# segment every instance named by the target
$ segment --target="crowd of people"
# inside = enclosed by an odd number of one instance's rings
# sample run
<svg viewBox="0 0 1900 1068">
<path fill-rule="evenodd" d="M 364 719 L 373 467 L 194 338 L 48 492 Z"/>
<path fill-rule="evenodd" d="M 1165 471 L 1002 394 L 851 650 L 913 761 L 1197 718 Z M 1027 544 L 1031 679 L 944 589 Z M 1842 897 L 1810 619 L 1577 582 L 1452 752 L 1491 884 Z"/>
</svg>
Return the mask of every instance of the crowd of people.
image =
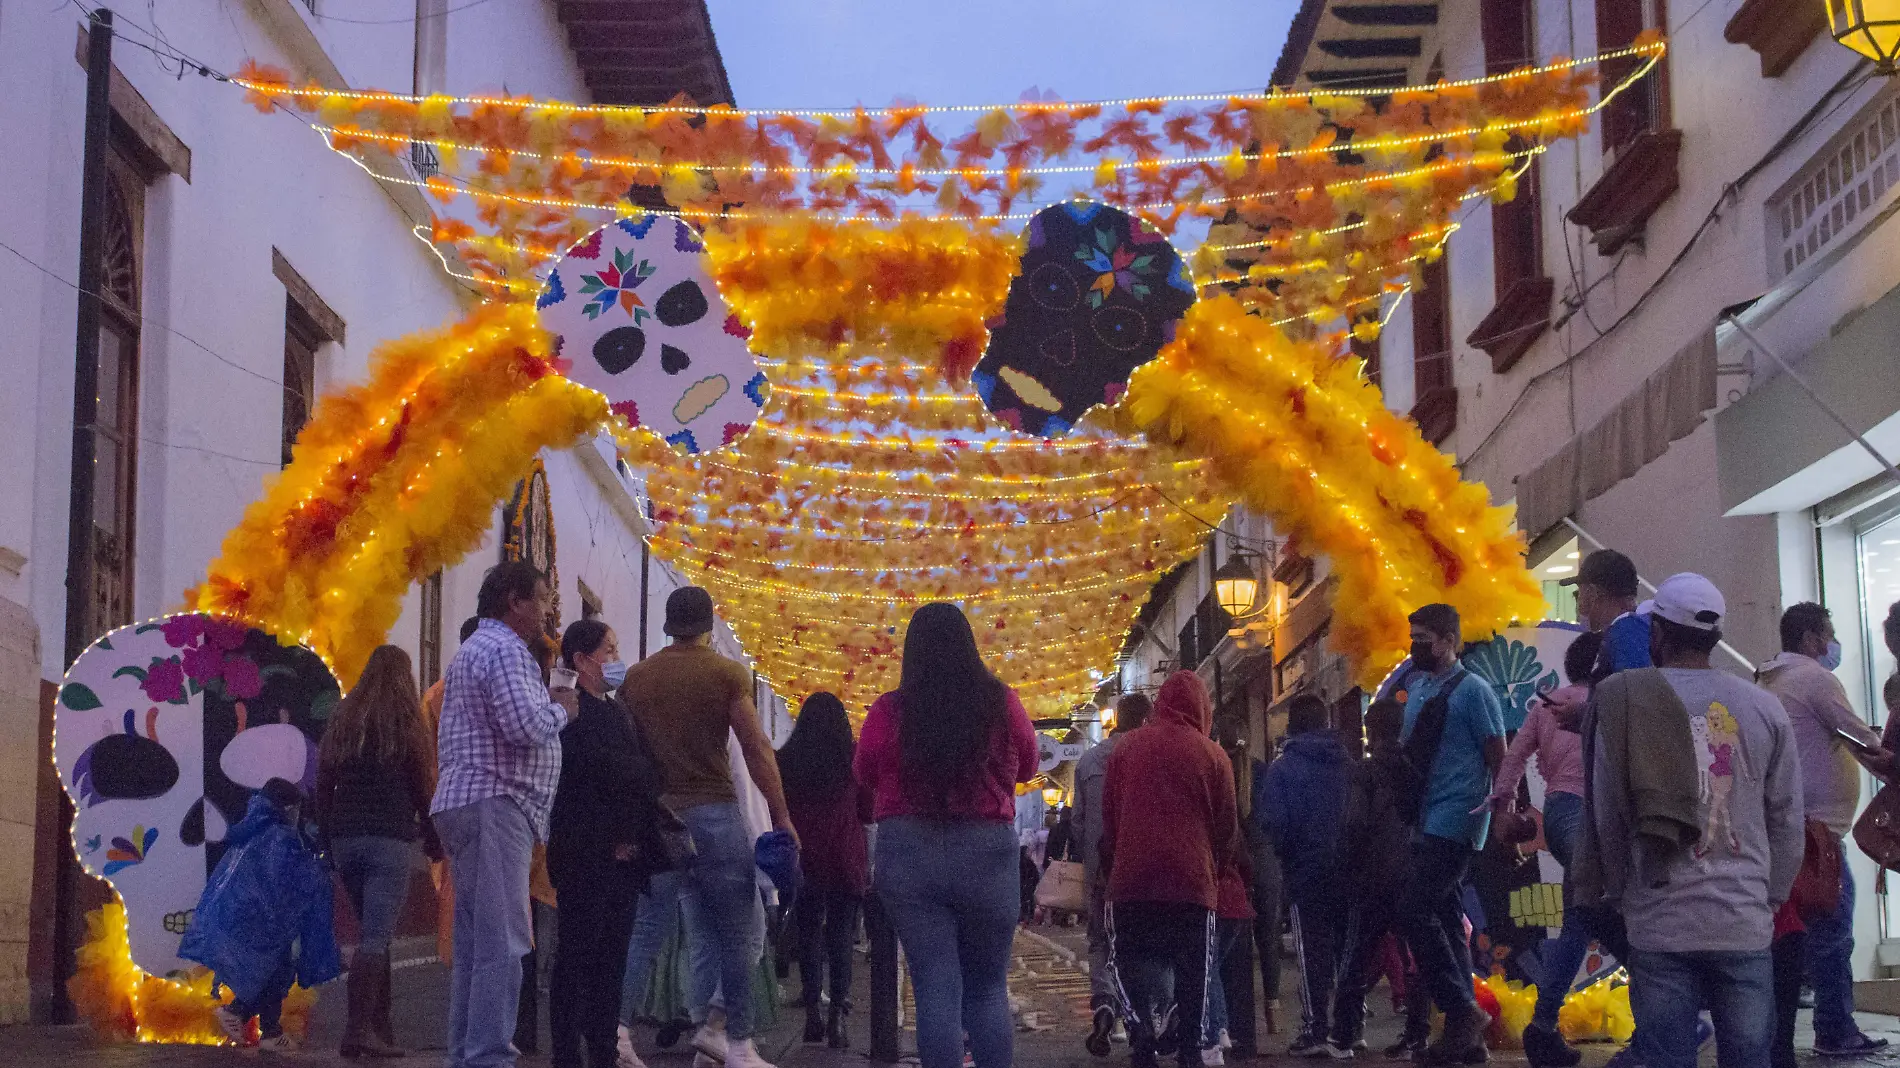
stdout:
<svg viewBox="0 0 1900 1068">
<path fill-rule="evenodd" d="M 1366 998 L 1384 976 L 1406 1021 L 1386 1056 L 1442 1065 L 1483 1063 L 1489 1017 L 1479 1006 L 1465 892 L 1474 858 L 1493 834 L 1523 842 L 1524 774 L 1533 760 L 1543 782 L 1542 839 L 1565 872 L 1563 927 L 1538 956 L 1538 1004 L 1522 1040 L 1534 1068 L 1569 1068 L 1580 1060 L 1556 1023 L 1593 941 L 1626 967 L 1637 1032 L 1620 1058 L 1651 1068 L 1687 1068 L 1711 1035 L 1722 1066 L 1792 1065 L 1794 1009 L 1805 977 L 1815 992 L 1815 1052 L 1857 1056 L 1885 1045 L 1855 1028 L 1850 965 L 1855 885 L 1841 854 L 1858 810 L 1862 767 L 1884 780 L 1895 772 L 1894 746 L 1859 719 L 1834 673 L 1842 654 L 1825 608 L 1795 604 L 1781 618 L 1782 653 L 1760 669 L 1757 686 L 1712 664 L 1727 609 L 1718 590 L 1699 574 L 1672 575 L 1640 605 L 1631 561 L 1607 549 L 1584 559 L 1574 586 L 1585 632 L 1568 649 L 1562 686 L 1539 696 L 1513 737 L 1493 686 L 1461 667 L 1462 622 L 1446 604 L 1413 611 L 1408 673 L 1363 712 L 1364 750 L 1316 695 L 1289 700 L 1284 751 L 1243 771 L 1212 736 L 1214 705 L 1196 674 L 1177 671 L 1153 694 L 1122 697 L 1114 733 L 1080 757 L 1058 851 L 1080 864 L 1086 886 L 1092 1053 L 1106 1057 L 1124 1033 L 1136 1068 L 1171 1057 L 1192 1068 L 1258 1054 L 1255 960 L 1273 1032 L 1283 916 L 1290 921 L 1302 1014 L 1290 1054 L 1348 1060 L 1366 1051 Z M 233 1041 L 288 1051 L 280 1010 L 293 981 L 321 982 L 339 971 L 326 909 L 311 905 L 326 853 L 357 920 L 341 1051 L 346 1057 L 393 1058 L 389 951 L 419 851 L 433 860 L 450 933 L 441 946 L 451 980 L 446 1042 L 451 1068 L 502 1068 L 534 1037 L 535 897 L 557 903 L 549 1019 L 555 1068 L 642 1068 L 629 1032 L 671 931 L 683 927 L 684 996 L 697 1068 L 761 1068 L 757 974 L 769 936 L 765 886 L 776 887 L 802 982 L 805 1042 L 848 1048 L 853 944 L 867 912 L 887 919 L 908 960 L 922 1068 L 1008 1068 L 1015 1038 L 1006 980 L 1023 903 L 1022 853 L 1014 829 L 1018 788 L 1039 774 L 1038 740 L 1021 702 L 984 662 L 968 618 L 949 603 L 919 607 L 905 631 L 899 685 L 870 706 L 855 738 L 848 709 L 828 692 L 805 697 L 789 740 L 774 753 L 754 704 L 751 673 L 713 650 L 714 606 L 704 589 L 679 588 L 665 604 L 666 647 L 629 668 L 611 626 L 585 619 L 548 639 L 549 585 L 531 566 L 509 562 L 490 571 L 443 680 L 423 696 L 405 652 L 382 646 L 336 711 L 320 749 L 313 796 L 273 779 L 235 829 L 181 953 L 209 965 L 234 996 L 217 1017 Z M 268 925 L 246 920 L 273 891 L 283 896 Z M 1900 654 L 1900 605 L 1884 634 Z"/>
</svg>

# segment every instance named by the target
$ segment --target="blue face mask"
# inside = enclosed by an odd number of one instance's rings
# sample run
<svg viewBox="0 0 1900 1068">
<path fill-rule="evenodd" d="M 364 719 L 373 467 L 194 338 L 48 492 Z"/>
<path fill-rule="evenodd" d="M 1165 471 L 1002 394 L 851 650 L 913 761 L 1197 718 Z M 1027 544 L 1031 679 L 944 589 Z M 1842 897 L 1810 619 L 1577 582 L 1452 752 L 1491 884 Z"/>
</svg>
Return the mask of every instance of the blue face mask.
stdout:
<svg viewBox="0 0 1900 1068">
<path fill-rule="evenodd" d="M 602 665 L 601 669 L 603 680 L 607 689 L 616 690 L 623 684 L 629 667 L 622 661 L 616 660 Z"/>
<path fill-rule="evenodd" d="M 1831 672 L 1838 670 L 1842 663 L 1843 651 L 1842 645 L 1837 641 L 1830 641 L 1822 655 L 1816 658 L 1819 664 Z"/>
</svg>

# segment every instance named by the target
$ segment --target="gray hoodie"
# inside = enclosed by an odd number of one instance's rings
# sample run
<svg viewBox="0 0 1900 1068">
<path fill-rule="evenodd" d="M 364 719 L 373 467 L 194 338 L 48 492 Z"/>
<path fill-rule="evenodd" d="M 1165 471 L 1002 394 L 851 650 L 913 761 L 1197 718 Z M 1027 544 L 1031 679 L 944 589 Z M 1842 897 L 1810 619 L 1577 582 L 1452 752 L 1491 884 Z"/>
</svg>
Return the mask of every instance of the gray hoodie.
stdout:
<svg viewBox="0 0 1900 1068">
<path fill-rule="evenodd" d="M 1631 831 L 1632 799 L 1624 795 L 1599 748 L 1592 780 L 1597 828 L 1603 851 L 1628 858 L 1621 903 L 1632 947 L 1653 952 L 1765 951 L 1772 940 L 1773 912 L 1788 896 L 1804 850 L 1800 768 L 1788 716 L 1772 695 L 1724 671 L 1668 668 L 1661 671 L 1688 711 L 1697 764 L 1700 834 L 1693 847 L 1664 851 L 1649 847 Z"/>
</svg>

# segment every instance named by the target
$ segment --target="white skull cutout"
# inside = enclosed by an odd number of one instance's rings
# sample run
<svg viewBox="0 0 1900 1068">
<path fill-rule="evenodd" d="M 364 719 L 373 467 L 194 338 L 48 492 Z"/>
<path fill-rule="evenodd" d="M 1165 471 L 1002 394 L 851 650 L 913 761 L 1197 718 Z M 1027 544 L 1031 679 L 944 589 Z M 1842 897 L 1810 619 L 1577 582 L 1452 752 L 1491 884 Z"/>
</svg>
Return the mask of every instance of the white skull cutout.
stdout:
<svg viewBox="0 0 1900 1068">
<path fill-rule="evenodd" d="M 698 233 L 678 219 L 649 215 L 610 223 L 569 249 L 553 269 L 537 302 L 543 327 L 555 336 L 555 351 L 571 379 L 605 394 L 613 411 L 633 425 L 650 428 L 678 450 L 690 454 L 718 449 L 744 434 L 758 418 L 766 397 L 766 381 L 747 345 L 748 331 L 724 304 L 703 265 Z"/>
<path fill-rule="evenodd" d="M 191 966 L 176 955 L 210 871 L 222 855 L 225 831 L 243 817 L 250 794 L 272 778 L 283 778 L 308 793 L 314 784 L 317 742 L 339 695 L 337 684 L 317 655 L 242 624 L 192 612 L 115 630 L 96 641 L 67 671 L 54 712 L 54 759 L 74 809 L 72 844 L 85 870 L 110 882 L 125 903 L 133 961 L 148 972 L 163 976 Z"/>
</svg>

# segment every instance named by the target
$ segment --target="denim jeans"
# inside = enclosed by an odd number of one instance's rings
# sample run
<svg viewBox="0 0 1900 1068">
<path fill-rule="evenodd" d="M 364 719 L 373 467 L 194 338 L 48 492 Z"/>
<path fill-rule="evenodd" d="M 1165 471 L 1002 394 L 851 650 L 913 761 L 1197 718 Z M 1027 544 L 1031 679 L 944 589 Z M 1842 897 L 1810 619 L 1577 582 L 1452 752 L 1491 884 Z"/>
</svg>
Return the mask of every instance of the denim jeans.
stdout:
<svg viewBox="0 0 1900 1068">
<path fill-rule="evenodd" d="M 1019 848 L 1008 824 L 973 821 L 936 822 L 898 816 L 879 823 L 874 880 L 908 960 L 916 998 L 918 1048 L 922 1068 L 961 1068 L 966 1031 L 976 1068 L 1009 1068 L 1013 1057 L 1013 1029 L 1006 983 L 1015 926 L 1020 913 Z"/>
<path fill-rule="evenodd" d="M 1631 1001 L 1637 1027 L 1644 1037 L 1643 1062 L 1646 1068 L 1695 1068 L 1698 1055 L 1697 1022 L 1700 1009 L 1707 1007 L 1712 1015 L 1719 1068 L 1758 1068 L 1769 1063 L 1775 1024 L 1772 959 L 1767 948 L 1758 951 L 1665 953 L 1633 949 L 1629 963 Z"/>
<path fill-rule="evenodd" d="M 448 856 L 455 890 L 454 949 L 450 991 L 447 1068 L 510 1068 L 518 1055 L 511 1039 L 515 1030 L 522 977 L 521 959 L 532 948 L 529 884 L 535 834 L 527 813 L 512 799 L 498 795 L 444 811 L 434 816 L 437 833 Z"/>
<path fill-rule="evenodd" d="M 387 952 L 405 902 L 418 851 L 418 845 L 413 841 L 381 836 L 354 836 L 334 840 L 330 848 L 333 864 L 342 881 L 359 924 L 360 932 L 357 947 L 359 953 L 382 954 Z"/>
<path fill-rule="evenodd" d="M 1816 1046 L 1839 1046 L 1852 1044 L 1861 1033 L 1853 1020 L 1853 987 L 1851 965 L 1856 887 L 1842 849 L 1841 889 L 1838 907 L 1833 913 L 1807 920 L 1807 968 L 1815 993 L 1813 1023 Z M 1841 840 L 1836 838 L 1837 849 L 1841 847 Z"/>
<path fill-rule="evenodd" d="M 752 1038 L 754 1025 L 752 978 L 762 956 L 765 931 L 764 911 L 757 881 L 754 840 L 741 807 L 735 802 L 718 802 L 693 806 L 679 813 L 695 844 L 696 857 L 680 878 L 682 909 L 691 955 L 717 951 L 717 974 L 705 974 L 694 967 L 689 998 L 694 1022 L 704 1022 L 707 1007 L 716 992 L 724 997 L 727 1036 L 734 1041 Z"/>
<path fill-rule="evenodd" d="M 1537 984 L 1538 994 L 1532 1021 L 1545 1028 L 1555 1028 L 1560 1008 L 1586 958 L 1591 938 L 1583 916 L 1576 910 L 1566 907 L 1562 926 L 1557 938 L 1546 941 L 1543 951 L 1542 973 Z M 1546 794 L 1543 814 L 1544 837 L 1551 853 L 1568 871 L 1581 830 L 1584 803 L 1579 796 L 1564 791 Z"/>
</svg>

